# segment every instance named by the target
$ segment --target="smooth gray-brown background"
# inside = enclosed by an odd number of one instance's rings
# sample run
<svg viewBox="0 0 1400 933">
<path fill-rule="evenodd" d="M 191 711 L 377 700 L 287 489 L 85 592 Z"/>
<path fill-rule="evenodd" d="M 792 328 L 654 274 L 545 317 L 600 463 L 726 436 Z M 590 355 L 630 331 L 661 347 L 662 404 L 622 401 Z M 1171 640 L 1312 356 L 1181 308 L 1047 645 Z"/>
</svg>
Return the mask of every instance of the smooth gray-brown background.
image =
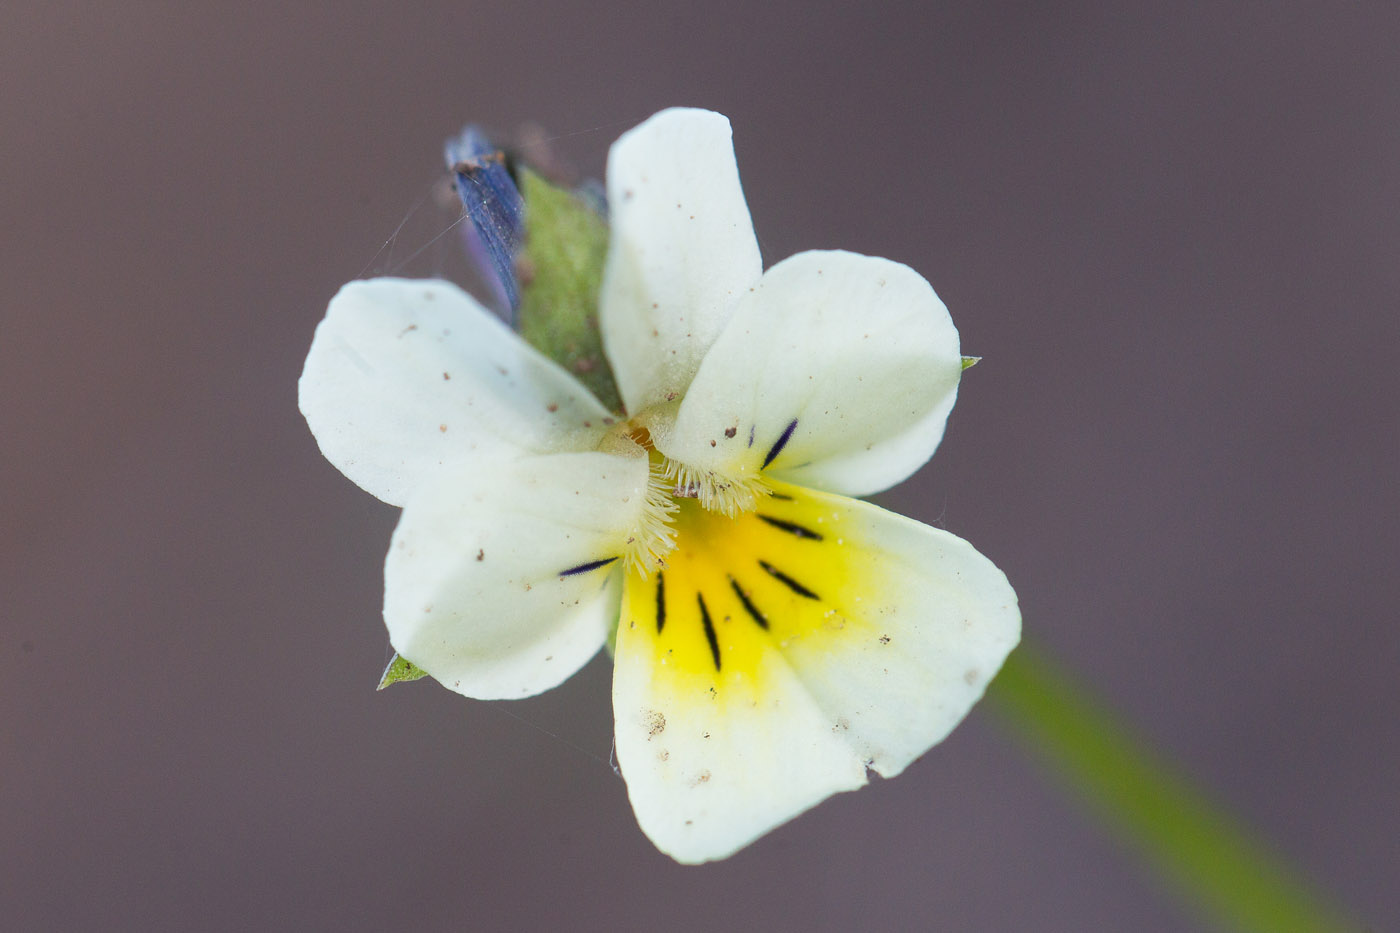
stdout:
<svg viewBox="0 0 1400 933">
<path fill-rule="evenodd" d="M 704 105 L 727 113 L 767 263 L 808 247 L 840 247 L 907 261 L 933 281 L 982 364 L 967 377 L 943 447 L 929 467 L 882 502 L 967 537 L 1005 569 L 1021 595 L 1027 632 L 1340 902 L 1380 930 L 1400 926 L 1397 695 L 1397 354 L 1400 350 L 1400 7 L 1392 3 L 1098 4 L 553 3 L 460 1 L 425 4 L 13 3 L 0 12 L 0 805 L 0 917 L 6 930 L 1195 929 L 1201 922 L 1057 784 L 986 708 L 901 778 L 837 798 L 721 865 L 682 869 L 656 853 L 636 828 L 609 759 L 608 667 L 599 660 L 555 693 L 504 708 L 465 700 L 426 682 L 373 692 L 389 648 L 378 616 L 382 555 L 396 516 L 325 464 L 295 407 L 295 382 L 315 324 L 338 285 L 364 272 L 453 270 L 453 234 L 400 265 L 452 219 L 431 201 L 442 139 L 469 119 L 507 130 L 536 119 L 579 167 L 596 174 L 615 135 L 665 105 Z"/>
</svg>

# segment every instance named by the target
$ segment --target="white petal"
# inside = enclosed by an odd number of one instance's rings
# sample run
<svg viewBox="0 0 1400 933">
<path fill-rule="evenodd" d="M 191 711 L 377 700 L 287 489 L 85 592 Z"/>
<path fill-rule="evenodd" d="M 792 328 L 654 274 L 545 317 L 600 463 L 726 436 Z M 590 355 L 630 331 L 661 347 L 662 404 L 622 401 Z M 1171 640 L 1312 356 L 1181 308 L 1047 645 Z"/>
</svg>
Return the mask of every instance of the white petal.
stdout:
<svg viewBox="0 0 1400 933">
<path fill-rule="evenodd" d="M 728 120 L 720 114 L 695 109 L 672 109 L 661 112 L 619 138 L 610 151 L 607 173 L 611 239 L 600 299 L 600 322 L 606 350 L 629 413 L 683 394 L 704 354 L 732 314 L 736 299 L 757 283 L 762 271 L 758 246 L 738 176 Z"/>
<path fill-rule="evenodd" d="M 598 652 L 617 616 L 622 559 L 646 498 L 647 457 L 587 452 L 469 461 L 467 472 L 421 490 L 408 502 L 394 535 L 386 562 L 384 615 L 394 649 L 452 690 L 477 698 L 517 698 L 547 690 L 568 677 Z"/>
<path fill-rule="evenodd" d="M 769 588 L 783 598 L 774 614 L 810 613 L 818 602 L 834 612 L 781 650 L 810 693 L 872 770 L 892 778 L 950 732 L 975 704 L 1020 638 L 1020 614 L 1015 593 L 1002 571 L 965 540 L 865 502 L 789 487 L 778 488 L 794 498 L 766 501 L 759 514 L 816 531 L 822 538 L 800 538 L 773 525 L 763 548 L 771 554 L 791 537 L 793 550 L 782 557 L 821 598 L 809 600 Z"/>
<path fill-rule="evenodd" d="M 460 288 L 440 280 L 375 279 L 348 283 L 331 301 L 325 318 L 318 327 L 299 383 L 299 405 L 325 456 L 356 484 L 390 504 L 403 505 L 416 488 L 442 475 L 456 459 L 473 451 L 546 451 L 592 447 L 610 419 L 607 411 L 572 376 L 531 348 Z"/>
<path fill-rule="evenodd" d="M 657 576 L 627 576 L 617 643 L 614 691 L 618 758 L 639 823 L 657 846 L 683 862 L 721 858 L 834 793 L 860 785 L 865 767 L 892 777 L 948 734 L 974 704 L 1019 638 L 1020 622 L 1015 595 L 1001 572 L 962 539 L 854 500 L 780 484 L 758 510 L 731 520 L 687 502 L 677 517 L 677 547 Z"/>
<path fill-rule="evenodd" d="M 866 495 L 891 486 L 917 470 L 935 451 L 956 396 L 961 370 L 958 334 L 945 307 L 923 277 L 901 263 L 844 252 L 813 251 L 796 255 L 768 270 L 755 292 L 746 297 L 700 367 L 670 432 L 652 431 L 658 449 L 683 464 L 740 479 L 762 472 L 782 480 L 850 495 Z"/>
<path fill-rule="evenodd" d="M 754 678 L 725 685 L 722 697 L 708 695 L 709 684 L 674 681 L 665 670 L 658 672 L 659 656 L 638 647 L 620 631 L 614 676 L 617 757 L 639 825 L 657 847 L 681 863 L 696 863 L 724 858 L 834 793 L 858 788 L 866 782 L 864 766 L 831 729 L 828 720 L 780 658 L 771 657 L 753 671 Z"/>
</svg>

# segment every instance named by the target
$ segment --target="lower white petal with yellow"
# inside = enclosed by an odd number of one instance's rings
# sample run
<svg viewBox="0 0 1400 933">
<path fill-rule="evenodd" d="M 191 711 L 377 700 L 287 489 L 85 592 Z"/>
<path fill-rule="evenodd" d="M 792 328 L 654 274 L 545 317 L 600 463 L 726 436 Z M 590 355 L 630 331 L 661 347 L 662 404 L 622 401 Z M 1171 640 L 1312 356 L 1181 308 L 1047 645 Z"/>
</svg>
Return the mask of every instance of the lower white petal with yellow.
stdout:
<svg viewBox="0 0 1400 933">
<path fill-rule="evenodd" d="M 947 735 L 974 704 L 1019 638 L 1020 620 L 1015 594 L 1000 571 L 962 539 L 855 500 L 774 483 L 774 493 L 752 511 L 731 519 L 686 502 L 676 518 L 677 544 L 660 573 L 627 575 L 617 642 L 614 687 L 618 758 L 640 826 L 658 847 L 684 863 L 723 858 L 832 794 L 864 784 L 866 768 L 891 777 Z"/>
<path fill-rule="evenodd" d="M 647 461 L 639 449 L 637 457 L 595 452 L 468 460 L 458 464 L 454 477 L 419 491 L 405 507 L 386 558 L 384 616 L 395 651 L 455 692 L 482 699 L 519 698 L 551 689 L 579 669 L 604 643 L 617 617 L 624 560 L 646 503 Z"/>
</svg>

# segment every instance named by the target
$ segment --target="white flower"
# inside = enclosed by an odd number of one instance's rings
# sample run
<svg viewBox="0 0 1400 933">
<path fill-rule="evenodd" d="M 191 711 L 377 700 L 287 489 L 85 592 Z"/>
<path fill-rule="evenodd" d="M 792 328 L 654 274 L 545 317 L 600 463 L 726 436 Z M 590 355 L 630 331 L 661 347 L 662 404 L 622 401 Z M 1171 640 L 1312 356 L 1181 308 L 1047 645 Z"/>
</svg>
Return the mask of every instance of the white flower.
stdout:
<svg viewBox="0 0 1400 933">
<path fill-rule="evenodd" d="M 566 372 L 526 345 L 465 293 L 445 282 L 386 279 L 350 283 L 333 299 L 315 337 L 300 384 L 300 405 L 326 457 L 359 486 L 403 510 L 386 562 L 384 615 L 395 650 L 451 689 L 478 698 L 517 698 L 552 688 L 585 664 L 616 630 L 614 690 L 617 756 L 638 821 L 657 847 L 684 863 L 723 858 L 828 796 L 865 784 L 867 769 L 892 777 L 940 740 L 967 714 L 1020 636 L 1015 593 L 997 568 L 960 538 L 850 498 L 884 489 L 915 472 L 937 448 L 962 368 L 957 331 L 928 282 L 900 263 L 843 252 L 805 252 L 763 271 L 723 115 L 675 108 L 658 114 L 616 141 L 606 173 L 612 234 L 600 305 L 601 334 L 628 414 L 611 414 Z"/>
</svg>

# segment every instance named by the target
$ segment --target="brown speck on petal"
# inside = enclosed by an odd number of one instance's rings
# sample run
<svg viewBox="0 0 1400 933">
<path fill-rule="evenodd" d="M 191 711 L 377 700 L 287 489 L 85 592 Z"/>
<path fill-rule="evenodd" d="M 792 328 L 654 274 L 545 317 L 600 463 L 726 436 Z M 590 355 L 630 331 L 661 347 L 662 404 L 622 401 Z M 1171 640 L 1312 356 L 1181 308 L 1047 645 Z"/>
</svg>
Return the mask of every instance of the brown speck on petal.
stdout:
<svg viewBox="0 0 1400 933">
<path fill-rule="evenodd" d="M 439 429 L 441 433 L 445 433 L 447 429 L 447 424 L 440 424 Z"/>
<path fill-rule="evenodd" d="M 476 555 L 475 559 L 479 562 L 484 560 L 484 549 L 479 549 Z"/>
<path fill-rule="evenodd" d="M 546 406 L 548 412 L 552 413 L 557 412 L 559 407 L 557 403 L 551 403 Z"/>
<path fill-rule="evenodd" d="M 737 427 L 731 427 L 726 429 L 724 433 L 727 438 L 734 438 L 737 432 Z"/>
<path fill-rule="evenodd" d="M 449 381 L 451 377 L 448 372 L 443 372 L 442 377 L 444 381 Z"/>
<path fill-rule="evenodd" d="M 664 732 L 666 725 L 666 720 L 664 714 L 655 710 L 646 712 L 646 722 L 648 734 L 648 739 L 656 736 Z"/>
</svg>

